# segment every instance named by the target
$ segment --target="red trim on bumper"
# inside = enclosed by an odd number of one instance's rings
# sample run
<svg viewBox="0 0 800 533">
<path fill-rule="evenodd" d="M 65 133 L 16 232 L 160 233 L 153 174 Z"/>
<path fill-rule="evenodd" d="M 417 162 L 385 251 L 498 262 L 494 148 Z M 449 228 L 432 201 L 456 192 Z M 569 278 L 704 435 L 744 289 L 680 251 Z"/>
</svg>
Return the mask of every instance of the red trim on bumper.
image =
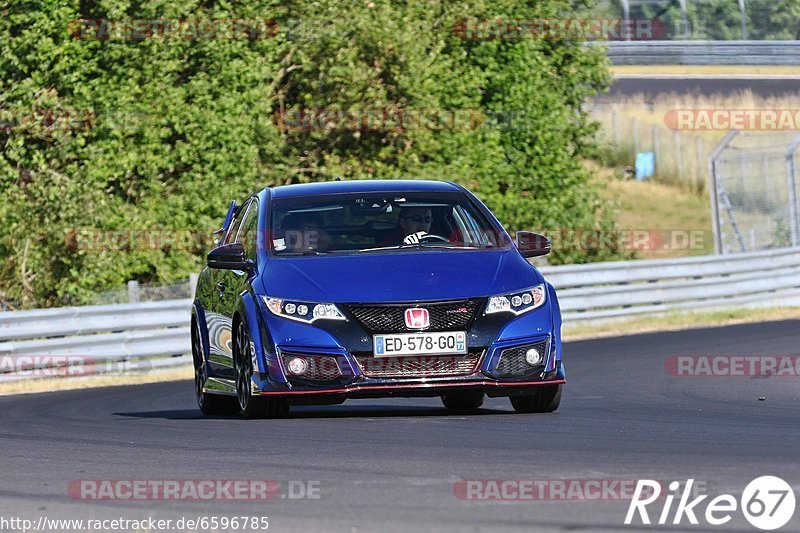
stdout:
<svg viewBox="0 0 800 533">
<path fill-rule="evenodd" d="M 362 391 L 382 390 L 386 389 L 395 390 L 417 389 L 424 388 L 446 388 L 463 386 L 476 387 L 523 387 L 540 386 L 558 384 L 563 384 L 566 380 L 560 380 L 541 381 L 531 382 L 499 382 L 489 381 L 467 382 L 443 383 L 425 383 L 409 384 L 387 385 L 366 385 L 348 386 L 344 388 L 317 390 L 319 389 L 295 391 L 294 390 L 282 391 L 261 391 L 259 395 L 286 395 L 299 394 L 303 395 L 318 394 L 345 394 Z"/>
</svg>

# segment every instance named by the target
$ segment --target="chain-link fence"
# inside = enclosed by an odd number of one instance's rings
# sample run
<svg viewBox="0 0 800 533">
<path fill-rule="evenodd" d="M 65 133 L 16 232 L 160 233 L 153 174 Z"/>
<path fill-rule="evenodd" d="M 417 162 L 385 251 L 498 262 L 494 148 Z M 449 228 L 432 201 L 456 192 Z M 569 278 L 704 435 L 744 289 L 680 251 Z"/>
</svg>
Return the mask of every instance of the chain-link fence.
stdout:
<svg viewBox="0 0 800 533">
<path fill-rule="evenodd" d="M 796 132 L 757 133 L 732 131 L 721 141 L 710 158 L 709 165 L 712 189 L 711 193 L 716 253 L 732 253 L 784 247 L 798 245 L 798 194 L 794 168 L 796 149 L 800 143 L 800 135 Z"/>
<path fill-rule="evenodd" d="M 655 21 L 658 32 L 652 37 L 664 40 L 795 40 L 800 33 L 797 22 L 798 0 L 786 0 L 779 2 L 766 0 L 600 0 L 584 10 L 588 15 L 615 17 L 633 20 L 649 19 Z"/>
<path fill-rule="evenodd" d="M 605 150 L 604 163 L 614 167 L 628 168 L 629 177 L 633 177 L 636 155 L 641 152 L 653 152 L 655 165 L 653 180 L 658 182 L 699 193 L 706 191 L 708 157 L 715 145 L 715 141 L 696 134 L 667 128 L 662 117 L 673 107 L 642 102 L 640 106 L 614 103 L 596 102 L 589 107 L 592 119 L 600 123 L 597 142 Z"/>
</svg>

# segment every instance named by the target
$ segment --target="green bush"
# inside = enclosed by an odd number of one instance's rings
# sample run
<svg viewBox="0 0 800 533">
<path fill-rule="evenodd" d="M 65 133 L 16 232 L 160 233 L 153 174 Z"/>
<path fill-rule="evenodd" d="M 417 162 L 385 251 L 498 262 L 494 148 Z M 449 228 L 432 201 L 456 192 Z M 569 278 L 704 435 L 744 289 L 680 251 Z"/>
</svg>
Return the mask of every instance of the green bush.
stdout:
<svg viewBox="0 0 800 533">
<path fill-rule="evenodd" d="M 488 203 L 508 229 L 611 228 L 613 218 L 588 185 L 589 175 L 580 162 L 588 153 L 594 128 L 580 104 L 607 86 L 609 75 L 603 51 L 573 42 L 522 40 L 466 40 L 453 30 L 461 17 L 569 17 L 571 3 L 565 0 L 414 2 L 320 0 L 315 2 L 152 0 L 35 0 L 4 8 L 0 20 L 0 109 L 28 120 L 6 121 L 0 129 L 0 188 L 0 298 L 26 306 L 82 303 L 94 293 L 134 279 L 145 282 L 178 280 L 201 268 L 204 250 L 165 244 L 158 249 L 86 249 L 74 240 L 83 229 L 187 229 L 204 232 L 218 225 L 229 203 L 265 186 L 322 180 L 414 177 L 453 180 L 466 185 Z M 256 18 L 277 20 L 276 34 L 252 40 L 152 39 L 137 41 L 76 38 L 77 19 L 176 18 Z M 478 128 L 402 128 L 380 131 L 300 131 L 280 126 L 279 113 L 301 109 L 369 110 L 370 109 L 469 110 L 485 118 Z M 614 251 L 554 251 L 552 262 L 583 262 L 617 257 Z"/>
</svg>

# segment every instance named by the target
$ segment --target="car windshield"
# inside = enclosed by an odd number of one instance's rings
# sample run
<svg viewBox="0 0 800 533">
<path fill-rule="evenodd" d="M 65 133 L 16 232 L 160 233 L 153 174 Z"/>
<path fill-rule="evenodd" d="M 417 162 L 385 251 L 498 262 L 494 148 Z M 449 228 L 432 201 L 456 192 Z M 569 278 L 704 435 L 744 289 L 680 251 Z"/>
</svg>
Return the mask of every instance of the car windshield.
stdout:
<svg viewBox="0 0 800 533">
<path fill-rule="evenodd" d="M 273 200 L 271 252 L 276 256 L 316 255 L 332 253 L 402 252 L 423 249 L 450 250 L 479 249 L 506 249 L 511 243 L 503 229 L 495 226 L 465 194 L 458 192 L 439 193 L 399 192 L 394 193 L 311 196 L 277 199 Z"/>
</svg>

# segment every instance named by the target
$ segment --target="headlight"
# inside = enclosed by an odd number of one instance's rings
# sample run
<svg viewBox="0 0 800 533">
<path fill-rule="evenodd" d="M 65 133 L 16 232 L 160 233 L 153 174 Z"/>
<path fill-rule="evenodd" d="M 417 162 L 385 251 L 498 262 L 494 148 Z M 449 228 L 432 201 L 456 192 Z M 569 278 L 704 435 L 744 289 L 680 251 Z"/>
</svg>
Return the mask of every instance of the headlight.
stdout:
<svg viewBox="0 0 800 533">
<path fill-rule="evenodd" d="M 302 322 L 308 323 L 312 323 L 318 320 L 348 320 L 333 303 L 319 303 L 275 298 L 266 296 L 261 296 L 268 310 L 277 316 Z"/>
<path fill-rule="evenodd" d="M 485 313 L 486 315 L 494 313 L 509 312 L 518 315 L 522 314 L 537 308 L 544 304 L 546 297 L 546 289 L 544 283 L 524 290 L 490 297 Z"/>
</svg>

